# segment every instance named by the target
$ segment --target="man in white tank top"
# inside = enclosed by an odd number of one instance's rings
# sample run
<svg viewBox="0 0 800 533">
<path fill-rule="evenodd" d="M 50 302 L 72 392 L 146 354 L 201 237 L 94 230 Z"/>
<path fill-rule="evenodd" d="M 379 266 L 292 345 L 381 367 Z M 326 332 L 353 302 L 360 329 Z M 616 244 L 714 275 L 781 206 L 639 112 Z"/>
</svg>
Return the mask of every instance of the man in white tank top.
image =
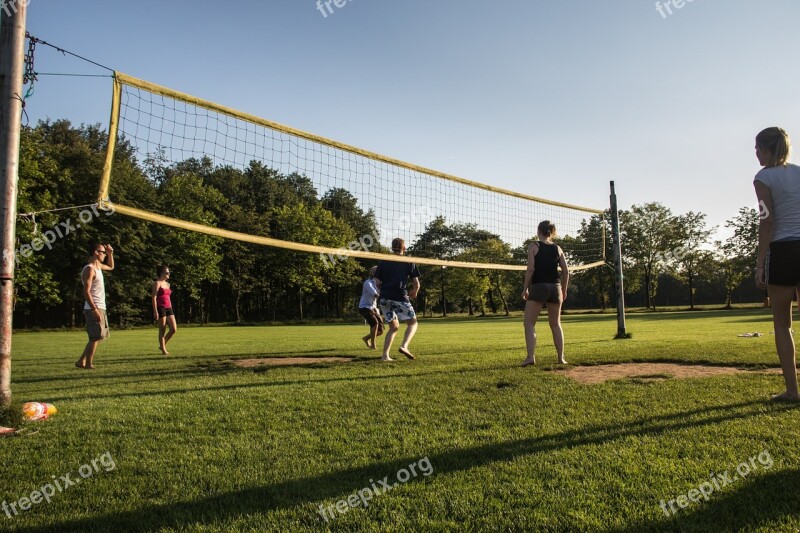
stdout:
<svg viewBox="0 0 800 533">
<path fill-rule="evenodd" d="M 93 243 L 89 249 L 88 263 L 84 266 L 81 276 L 84 299 L 84 312 L 89 340 L 81 356 L 75 365 L 82 369 L 94 369 L 93 361 L 98 343 L 109 336 L 109 331 L 106 311 L 105 292 L 103 271 L 109 271 L 114 269 L 113 249 L 110 244 L 104 244 Z"/>
</svg>

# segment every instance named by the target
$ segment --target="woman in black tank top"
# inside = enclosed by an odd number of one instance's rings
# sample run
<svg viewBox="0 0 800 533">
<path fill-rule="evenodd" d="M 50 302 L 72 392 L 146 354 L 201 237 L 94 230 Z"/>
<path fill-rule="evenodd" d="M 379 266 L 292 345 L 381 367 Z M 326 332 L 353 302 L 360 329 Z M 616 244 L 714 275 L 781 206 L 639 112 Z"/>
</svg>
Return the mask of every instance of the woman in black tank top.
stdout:
<svg viewBox="0 0 800 533">
<path fill-rule="evenodd" d="M 548 314 L 548 319 L 557 353 L 559 364 L 565 364 L 563 331 L 560 320 L 561 307 L 566 297 L 569 280 L 568 264 L 560 247 L 553 243 L 552 238 L 556 233 L 555 225 L 546 220 L 539 224 L 537 232 L 538 242 L 531 243 L 528 250 L 528 264 L 526 272 L 522 297 L 526 302 L 524 321 L 527 357 L 522 363 L 522 367 L 535 364 L 535 354 L 536 340 L 535 325 L 541 309 L 546 305 Z M 559 266 L 561 270 L 560 276 L 558 270 Z"/>
</svg>

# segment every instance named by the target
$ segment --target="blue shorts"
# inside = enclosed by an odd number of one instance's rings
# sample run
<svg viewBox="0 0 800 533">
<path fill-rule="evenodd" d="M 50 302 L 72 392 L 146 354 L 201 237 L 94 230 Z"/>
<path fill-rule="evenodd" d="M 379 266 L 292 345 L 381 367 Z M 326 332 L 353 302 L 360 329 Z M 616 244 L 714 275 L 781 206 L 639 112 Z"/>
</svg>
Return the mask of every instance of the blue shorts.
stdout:
<svg viewBox="0 0 800 533">
<path fill-rule="evenodd" d="M 406 321 L 417 318 L 411 302 L 391 300 L 382 298 L 379 301 L 379 305 L 385 322 L 389 323 L 396 319 L 402 321 Z"/>
</svg>

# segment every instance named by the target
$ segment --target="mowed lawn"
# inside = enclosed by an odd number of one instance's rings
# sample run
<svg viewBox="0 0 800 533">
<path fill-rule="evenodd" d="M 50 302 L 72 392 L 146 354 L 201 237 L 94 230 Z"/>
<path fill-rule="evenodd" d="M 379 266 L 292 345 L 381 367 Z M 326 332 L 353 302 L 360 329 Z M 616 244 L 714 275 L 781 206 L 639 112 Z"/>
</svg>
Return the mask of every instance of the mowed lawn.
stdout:
<svg viewBox="0 0 800 533">
<path fill-rule="evenodd" d="M 367 329 L 359 325 L 181 328 L 170 346 L 173 355 L 165 359 L 157 351 L 156 329 L 117 331 L 99 348 L 95 371 L 81 371 L 72 366 L 86 341 L 83 332 L 16 333 L 13 338 L 13 389 L 15 400 L 53 402 L 59 411 L 51 420 L 29 424 L 38 434 L 0 439 L 0 499 L 17 507 L 0 510 L 0 531 L 286 531 L 305 530 L 398 531 L 797 531 L 800 526 L 800 407 L 768 402 L 769 394 L 782 391 L 782 376 L 754 370 L 778 366 L 768 309 L 635 314 L 628 317 L 629 340 L 612 340 L 617 325 L 613 315 L 568 315 L 563 318 L 570 365 L 653 361 L 737 366 L 753 372 L 691 379 L 627 379 L 583 386 L 555 369 L 555 354 L 546 321 L 539 324 L 538 366 L 519 368 L 524 352 L 521 318 L 423 319 L 412 347 L 419 360 L 408 361 L 395 352 L 397 362 L 384 364 L 360 342 Z M 230 364 L 237 357 L 355 357 L 354 362 L 246 369 Z M 739 338 L 737 333 L 764 332 L 763 337 Z"/>
</svg>

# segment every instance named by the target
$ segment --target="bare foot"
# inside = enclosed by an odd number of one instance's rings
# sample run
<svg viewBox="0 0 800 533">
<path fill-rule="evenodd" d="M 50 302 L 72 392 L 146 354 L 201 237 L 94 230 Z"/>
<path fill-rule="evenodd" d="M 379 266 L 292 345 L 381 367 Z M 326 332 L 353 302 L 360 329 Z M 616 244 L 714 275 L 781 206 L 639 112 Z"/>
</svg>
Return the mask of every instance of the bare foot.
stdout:
<svg viewBox="0 0 800 533">
<path fill-rule="evenodd" d="M 565 365 L 569 363 L 564 359 L 560 359 L 562 360 L 558 360 L 558 364 L 561 365 Z"/>
<path fill-rule="evenodd" d="M 399 352 L 406 357 L 411 360 L 415 360 L 415 356 L 408 350 L 406 348 L 400 347 Z"/>
<path fill-rule="evenodd" d="M 388 356 L 384 356 L 380 359 L 385 362 L 389 362 L 396 361 Z"/>
<path fill-rule="evenodd" d="M 370 342 L 369 337 L 362 337 L 362 340 L 366 345 L 369 349 L 374 349 L 374 347 Z"/>
<path fill-rule="evenodd" d="M 80 361 L 79 361 L 75 363 L 75 366 L 80 369 L 85 369 L 85 368 L 81 363 Z"/>
<path fill-rule="evenodd" d="M 535 365 L 535 357 L 534 359 L 528 358 L 526 358 L 521 365 L 523 367 L 525 367 L 531 365 Z"/>
<path fill-rule="evenodd" d="M 776 394 L 771 396 L 771 401 L 792 402 L 800 402 L 800 396 L 791 394 L 787 391 L 780 394 Z"/>
</svg>

